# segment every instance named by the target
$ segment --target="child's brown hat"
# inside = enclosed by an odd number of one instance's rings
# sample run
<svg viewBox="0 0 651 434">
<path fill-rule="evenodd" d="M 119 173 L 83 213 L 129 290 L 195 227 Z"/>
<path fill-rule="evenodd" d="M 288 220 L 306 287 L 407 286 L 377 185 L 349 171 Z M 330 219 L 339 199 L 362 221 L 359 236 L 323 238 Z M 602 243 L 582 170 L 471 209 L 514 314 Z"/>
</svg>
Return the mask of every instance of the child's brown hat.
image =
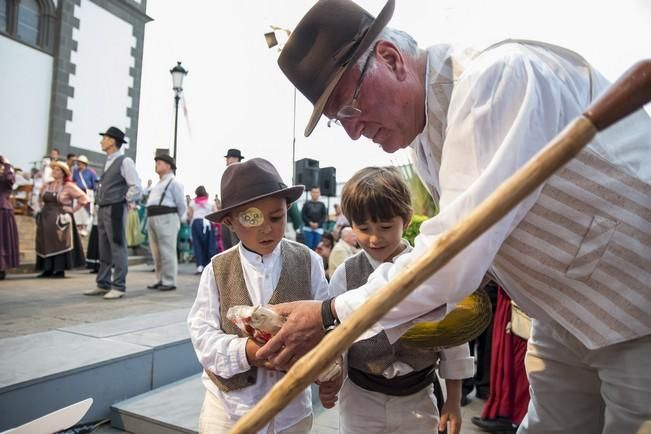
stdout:
<svg viewBox="0 0 651 434">
<path fill-rule="evenodd" d="M 267 197 L 286 197 L 288 205 L 297 200 L 305 190 L 303 185 L 289 187 L 285 184 L 274 166 L 267 160 L 260 158 L 254 158 L 248 161 L 229 165 L 222 176 L 221 185 L 221 191 L 222 209 L 205 217 L 209 220 L 219 222 L 232 210 L 248 203 Z"/>
</svg>

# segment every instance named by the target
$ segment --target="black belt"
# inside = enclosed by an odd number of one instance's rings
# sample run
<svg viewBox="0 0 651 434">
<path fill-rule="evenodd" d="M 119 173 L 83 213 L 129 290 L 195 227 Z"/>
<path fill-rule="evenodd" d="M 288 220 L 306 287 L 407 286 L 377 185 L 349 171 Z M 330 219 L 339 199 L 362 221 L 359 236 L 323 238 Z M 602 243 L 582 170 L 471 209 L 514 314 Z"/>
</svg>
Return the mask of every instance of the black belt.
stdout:
<svg viewBox="0 0 651 434">
<path fill-rule="evenodd" d="M 178 211 L 179 210 L 175 207 L 171 207 L 158 205 L 152 205 L 147 207 L 147 216 L 149 217 L 167 214 L 177 213 Z"/>
<path fill-rule="evenodd" d="M 371 374 L 351 367 L 348 370 L 348 375 L 351 381 L 360 387 L 367 390 L 381 393 L 393 396 L 405 396 L 413 394 L 432 384 L 435 373 L 435 366 L 433 365 L 422 370 L 413 372 L 392 378 L 387 378 L 383 376 Z"/>
</svg>

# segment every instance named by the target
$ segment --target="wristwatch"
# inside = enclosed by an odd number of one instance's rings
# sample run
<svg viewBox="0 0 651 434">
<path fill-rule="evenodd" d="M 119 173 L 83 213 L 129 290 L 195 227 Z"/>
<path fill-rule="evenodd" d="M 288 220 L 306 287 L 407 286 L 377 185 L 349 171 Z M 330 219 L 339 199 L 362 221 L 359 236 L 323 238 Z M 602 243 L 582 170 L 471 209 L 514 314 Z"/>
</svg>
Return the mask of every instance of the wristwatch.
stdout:
<svg viewBox="0 0 651 434">
<path fill-rule="evenodd" d="M 325 332 L 327 333 L 333 330 L 339 325 L 339 321 L 336 316 L 332 314 L 332 309 L 331 305 L 335 297 L 332 297 L 322 302 L 321 309 L 322 322 Z"/>
</svg>

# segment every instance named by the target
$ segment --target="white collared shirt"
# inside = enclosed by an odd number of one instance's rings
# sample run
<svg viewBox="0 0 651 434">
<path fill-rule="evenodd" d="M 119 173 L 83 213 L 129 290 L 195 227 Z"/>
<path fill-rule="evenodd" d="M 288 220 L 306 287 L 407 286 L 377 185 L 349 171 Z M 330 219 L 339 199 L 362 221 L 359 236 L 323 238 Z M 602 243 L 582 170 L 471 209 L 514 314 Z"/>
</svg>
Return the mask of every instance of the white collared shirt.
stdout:
<svg viewBox="0 0 651 434">
<path fill-rule="evenodd" d="M 591 101 L 608 87 L 608 81 L 597 71 L 578 62 L 564 50 L 510 43 L 486 51 L 467 65 L 454 81 L 449 107 L 442 112 L 443 118 L 431 117 L 437 106 L 445 106 L 432 91 L 431 78 L 452 65 L 459 65 L 451 52 L 437 46 L 429 48 L 426 83 L 427 121 L 424 129 L 410 145 L 418 160 L 414 161 L 425 184 L 434 190 L 433 197 L 440 196 L 440 213 L 422 224 L 413 251 L 398 258 L 394 264 L 381 264 L 370 277 L 367 284 L 337 297 L 334 305 L 338 316 L 343 321 L 374 293 L 416 260 L 426 254 L 442 233 L 452 227 L 494 191 L 507 178 L 526 163 L 571 121 L 581 114 Z M 504 241 L 522 220 L 539 196 L 540 187 L 435 274 L 429 278 L 359 338 L 366 339 L 384 329 L 391 338 L 390 330 L 435 309 L 439 319 L 453 309 L 458 301 L 476 290 Z M 651 181 L 651 166 L 646 145 L 651 134 L 649 116 L 642 109 L 597 136 L 588 146 L 592 150 L 618 167 L 647 182 Z M 537 318 L 547 315 L 540 306 L 526 306 L 526 312 Z M 443 121 L 443 129 L 435 132 L 435 123 Z M 517 288 L 504 288 L 513 294 L 517 296 Z"/>
<path fill-rule="evenodd" d="M 187 209 L 184 194 L 184 186 L 175 178 L 174 174 L 171 172 L 161 177 L 158 183 L 152 187 L 147 200 L 146 206 L 158 205 L 177 208 L 177 213 L 180 219 Z"/>
<path fill-rule="evenodd" d="M 204 270 L 201 277 L 195 302 L 188 316 L 188 326 L 197 357 L 204 368 L 222 377 L 229 378 L 237 374 L 248 371 L 251 367 L 246 358 L 246 338 L 223 332 L 220 327 L 221 322 L 219 297 L 212 266 L 208 266 Z M 253 305 L 260 305 L 268 303 L 280 278 L 282 268 L 281 243 L 278 244 L 271 254 L 263 257 L 247 249 L 240 242 L 232 248 L 239 250 L 244 279 Z M 255 385 L 225 393 L 216 387 L 204 372 L 203 376 L 204 387 L 221 401 L 227 412 L 237 418 L 251 410 L 283 376 L 281 372 L 257 368 L 257 381 Z M 312 408 L 310 388 L 306 388 L 304 392 L 298 396 L 282 411 L 274 418 L 276 430 L 283 430 L 311 414 Z M 328 289 L 321 258 L 310 249 L 311 274 L 310 278 L 311 284 L 310 292 L 314 300 L 327 299 Z M 267 432 L 265 427 L 261 432 Z"/>
<path fill-rule="evenodd" d="M 468 343 L 443 350 L 438 353 L 439 357 L 439 373 L 441 378 L 448 379 L 463 379 L 472 377 L 474 373 L 474 359 L 470 354 Z M 345 262 L 338 267 L 332 276 L 329 286 L 330 297 L 335 297 L 347 292 L 347 279 Z M 413 368 L 406 363 L 398 361 L 389 366 L 382 374 L 385 378 L 392 378 L 413 372 Z M 392 262 L 404 254 L 411 252 L 412 248 L 406 240 L 402 240 L 404 248 L 399 254 L 392 258 Z M 359 254 L 365 255 L 374 270 L 382 263 L 376 260 L 369 255 L 366 251 L 362 250 Z"/>
</svg>

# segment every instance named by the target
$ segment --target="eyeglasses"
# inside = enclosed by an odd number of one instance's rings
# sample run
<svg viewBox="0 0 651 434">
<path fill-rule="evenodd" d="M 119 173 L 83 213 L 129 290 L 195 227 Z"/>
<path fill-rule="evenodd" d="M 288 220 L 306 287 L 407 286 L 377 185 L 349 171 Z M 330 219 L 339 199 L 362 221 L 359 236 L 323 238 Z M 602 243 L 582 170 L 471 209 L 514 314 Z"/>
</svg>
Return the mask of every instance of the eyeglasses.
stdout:
<svg viewBox="0 0 651 434">
<path fill-rule="evenodd" d="M 334 118 L 330 119 L 327 124 L 328 127 L 335 125 L 341 126 L 341 120 L 359 117 L 362 113 L 361 109 L 357 108 L 359 95 L 364 76 L 369 66 L 375 50 L 373 48 L 367 57 L 357 81 L 351 102 L 341 107 L 337 112 Z"/>
</svg>

